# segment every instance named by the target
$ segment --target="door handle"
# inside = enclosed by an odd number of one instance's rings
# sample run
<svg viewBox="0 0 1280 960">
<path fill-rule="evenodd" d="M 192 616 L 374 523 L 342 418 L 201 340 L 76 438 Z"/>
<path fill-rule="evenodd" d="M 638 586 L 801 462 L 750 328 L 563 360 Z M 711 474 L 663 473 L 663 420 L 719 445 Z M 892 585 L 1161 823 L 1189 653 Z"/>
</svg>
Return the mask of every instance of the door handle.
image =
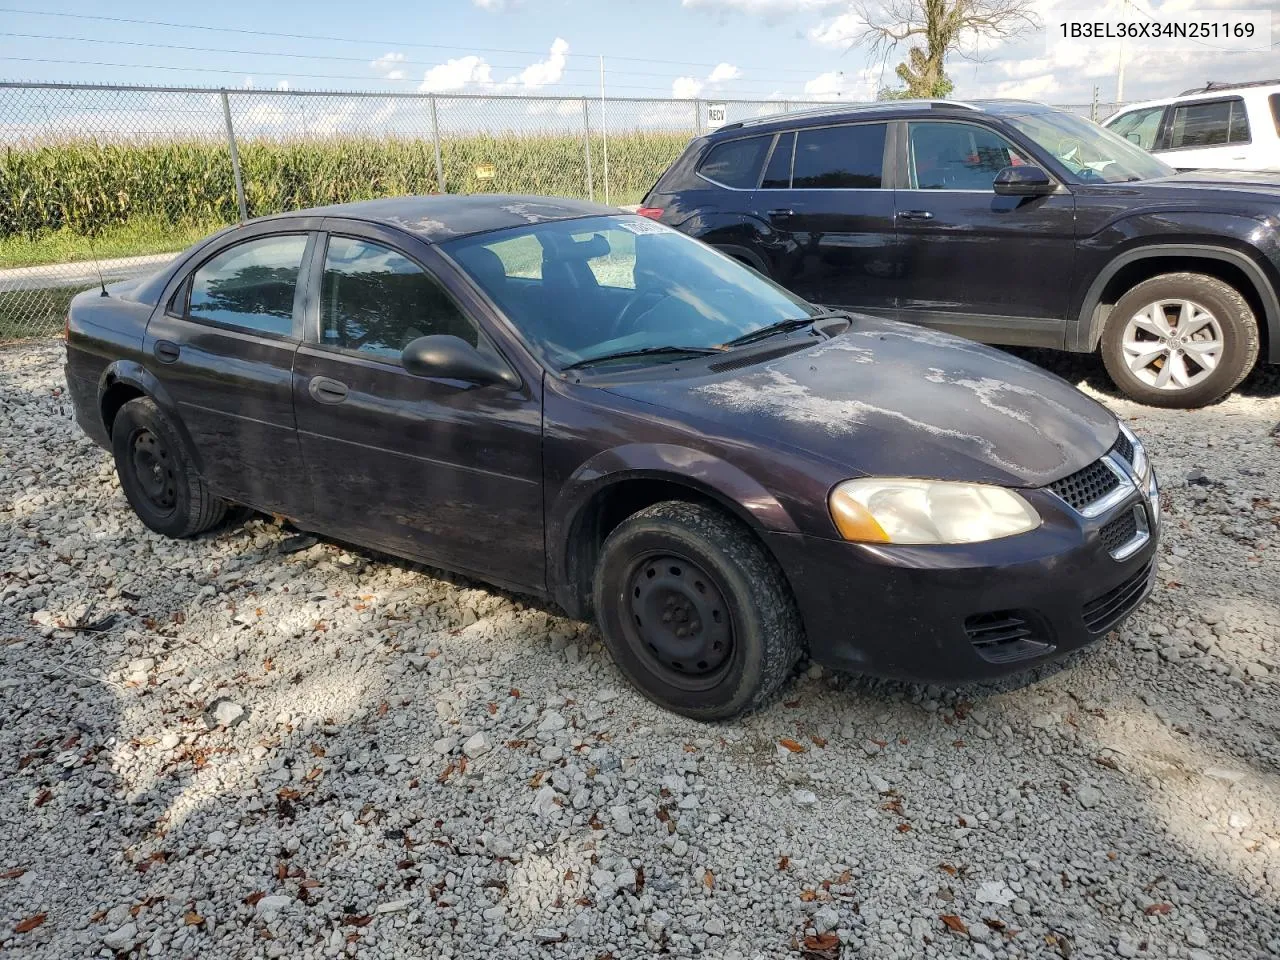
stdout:
<svg viewBox="0 0 1280 960">
<path fill-rule="evenodd" d="M 343 402 L 346 398 L 348 393 L 347 385 L 339 381 L 317 375 L 310 380 L 308 389 L 312 398 L 319 402 L 329 404 L 335 404 Z"/>
<path fill-rule="evenodd" d="M 931 212 L 922 210 L 909 210 L 905 211 L 897 211 L 895 215 L 898 219 L 913 221 L 927 221 L 933 219 L 933 215 Z"/>
<path fill-rule="evenodd" d="M 784 218 L 794 216 L 794 209 L 780 208 L 767 211 L 768 216 L 771 218 Z"/>
<path fill-rule="evenodd" d="M 162 363 L 172 363 L 177 361 L 180 356 L 180 348 L 177 344 L 164 340 L 157 340 L 153 347 L 154 354 Z"/>
</svg>

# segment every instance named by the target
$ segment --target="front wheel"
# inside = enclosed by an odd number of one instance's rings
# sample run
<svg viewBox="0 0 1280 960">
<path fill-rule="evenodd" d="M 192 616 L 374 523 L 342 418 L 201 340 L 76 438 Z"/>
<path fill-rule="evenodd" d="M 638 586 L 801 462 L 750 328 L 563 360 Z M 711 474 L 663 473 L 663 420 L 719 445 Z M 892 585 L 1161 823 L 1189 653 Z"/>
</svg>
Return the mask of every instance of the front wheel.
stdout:
<svg viewBox="0 0 1280 960">
<path fill-rule="evenodd" d="M 1135 286 L 1114 305 L 1102 338 L 1102 359 L 1110 377 L 1119 389 L 1136 401 L 1159 407 L 1192 408 L 1211 404 L 1229 394 L 1251 370 L 1259 353 L 1259 328 L 1249 303 L 1235 288 L 1212 276 L 1190 273 L 1172 273 L 1154 277 Z"/>
<path fill-rule="evenodd" d="M 725 719 L 763 705 L 786 680 L 803 648 L 803 630 L 797 608 L 783 573 L 761 543 L 739 521 L 710 506 L 668 500 L 645 509 L 625 520 L 606 538 L 594 579 L 594 603 L 604 640 L 619 668 L 642 693 L 664 708 L 698 720 Z"/>
</svg>

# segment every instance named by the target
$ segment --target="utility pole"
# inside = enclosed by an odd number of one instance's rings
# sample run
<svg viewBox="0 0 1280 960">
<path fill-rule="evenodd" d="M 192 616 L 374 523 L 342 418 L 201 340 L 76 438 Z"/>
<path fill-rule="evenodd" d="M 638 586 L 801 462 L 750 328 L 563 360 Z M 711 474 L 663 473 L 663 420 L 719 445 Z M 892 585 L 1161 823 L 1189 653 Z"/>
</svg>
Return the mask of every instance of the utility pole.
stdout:
<svg viewBox="0 0 1280 960">
<path fill-rule="evenodd" d="M 1116 100 L 1118 106 L 1124 102 L 1124 67 L 1125 39 L 1122 35 L 1119 50 L 1117 68 Z M 1130 0 L 1123 0 L 1121 9 L 1123 14 L 1130 5 Z"/>
</svg>

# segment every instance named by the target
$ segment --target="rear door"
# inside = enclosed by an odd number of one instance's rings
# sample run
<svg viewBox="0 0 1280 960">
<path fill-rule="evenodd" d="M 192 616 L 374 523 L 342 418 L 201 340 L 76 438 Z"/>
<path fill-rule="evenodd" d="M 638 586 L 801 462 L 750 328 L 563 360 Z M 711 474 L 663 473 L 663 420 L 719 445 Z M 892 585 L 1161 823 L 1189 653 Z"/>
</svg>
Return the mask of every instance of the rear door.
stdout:
<svg viewBox="0 0 1280 960">
<path fill-rule="evenodd" d="M 825 305 L 854 308 L 892 316 L 899 282 L 899 252 L 895 235 L 893 191 L 885 179 L 886 159 L 892 157 L 888 139 L 889 124 L 882 121 L 811 127 L 779 135 L 752 204 L 775 232 L 772 263 L 774 278 L 808 300 Z"/>
<path fill-rule="evenodd" d="M 310 513 L 310 491 L 300 455 L 293 408 L 292 367 L 301 336 L 303 295 L 298 276 L 315 237 L 309 228 L 319 221 L 298 218 L 237 230 L 233 240 L 211 250 L 182 280 L 148 324 L 144 346 L 148 365 L 169 396 L 196 449 L 202 475 L 218 494 L 265 511 L 297 517 Z"/>
<path fill-rule="evenodd" d="M 931 120 L 902 122 L 900 163 L 906 187 L 896 191 L 896 222 L 903 249 L 903 270 L 900 278 L 899 317 L 904 320 L 942 328 L 988 342 L 1061 347 L 1075 247 L 1075 197 L 1064 187 L 1044 198 L 997 197 L 992 186 L 995 176 L 1004 166 L 1029 163 L 1029 156 L 992 128 L 963 120 Z"/>
<path fill-rule="evenodd" d="M 301 445 L 319 521 L 327 528 L 375 546 L 518 587 L 546 589 L 541 486 L 541 380 L 523 375 L 520 387 L 473 384 L 412 375 L 400 363 L 401 349 L 418 336 L 442 334 L 460 337 L 483 351 L 501 352 L 479 319 L 482 303 L 457 281 L 456 273 L 430 247 L 395 231 L 359 222 L 329 220 L 315 253 L 306 342 L 299 350 L 292 385 Z"/>
<path fill-rule="evenodd" d="M 1157 151 L 1162 160 L 1180 170 L 1209 169 L 1249 169 L 1252 133 L 1245 103 L 1240 96 L 1232 96 L 1170 104 L 1166 122 Z"/>
</svg>

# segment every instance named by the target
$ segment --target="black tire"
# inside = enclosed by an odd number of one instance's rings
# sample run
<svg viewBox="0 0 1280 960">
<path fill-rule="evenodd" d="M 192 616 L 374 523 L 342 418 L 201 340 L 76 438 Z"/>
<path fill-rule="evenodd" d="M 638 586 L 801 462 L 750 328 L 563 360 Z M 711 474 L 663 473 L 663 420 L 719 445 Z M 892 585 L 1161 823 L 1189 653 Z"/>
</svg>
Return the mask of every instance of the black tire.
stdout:
<svg viewBox="0 0 1280 960">
<path fill-rule="evenodd" d="M 1123 295 L 1111 311 L 1102 339 L 1101 350 L 1103 362 L 1111 379 L 1122 392 L 1136 401 L 1153 406 L 1173 408 L 1193 408 L 1212 404 L 1229 394 L 1255 366 L 1259 351 L 1259 328 L 1253 312 L 1245 298 L 1232 286 L 1212 276 L 1185 272 L 1164 274 L 1142 282 Z M 1220 328 L 1222 346 L 1216 365 L 1211 369 L 1197 365 L 1192 351 L 1181 352 L 1183 368 L 1196 376 L 1205 370 L 1208 374 L 1185 387 L 1162 388 L 1147 382 L 1130 368 L 1124 345 L 1125 331 L 1131 320 L 1144 309 L 1165 300 L 1184 300 L 1193 302 L 1209 312 Z M 1166 361 L 1157 357 L 1144 371 L 1149 375 L 1158 375 Z M 1142 334 L 1150 337 L 1154 349 L 1161 346 L 1161 340 L 1152 334 Z M 1176 339 L 1170 343 L 1180 346 L 1182 341 Z"/>
<path fill-rule="evenodd" d="M 637 512 L 614 529 L 604 543 L 594 579 L 594 607 L 605 642 L 619 668 L 644 695 L 665 709 L 702 721 L 725 719 L 763 706 L 785 682 L 804 647 L 803 626 L 789 586 L 775 560 L 743 524 L 712 506 L 669 500 Z"/>
<path fill-rule="evenodd" d="M 227 503 L 213 495 L 195 468 L 180 435 L 150 397 L 143 397 L 128 402 L 118 411 L 112 425 L 112 450 L 121 487 L 132 508 L 146 526 L 157 533 L 176 538 L 189 537 L 214 527 L 226 517 Z"/>
</svg>

